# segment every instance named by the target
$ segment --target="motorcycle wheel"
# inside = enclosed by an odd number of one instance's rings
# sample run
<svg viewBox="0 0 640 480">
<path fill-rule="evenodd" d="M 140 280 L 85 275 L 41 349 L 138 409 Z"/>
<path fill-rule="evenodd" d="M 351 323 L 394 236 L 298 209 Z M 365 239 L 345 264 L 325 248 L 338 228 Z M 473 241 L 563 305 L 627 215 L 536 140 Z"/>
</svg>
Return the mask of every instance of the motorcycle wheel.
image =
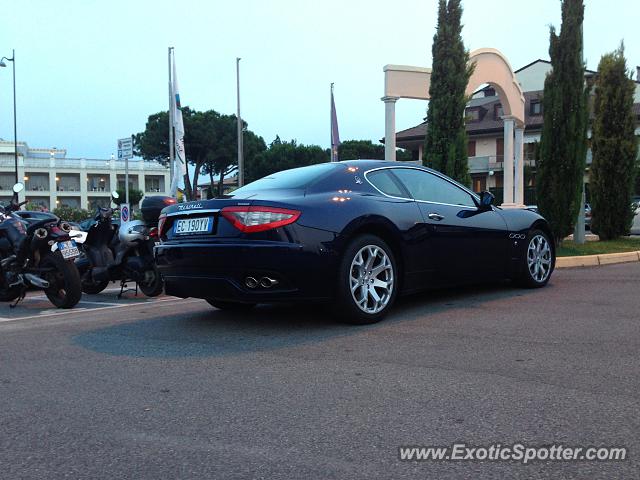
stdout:
<svg viewBox="0 0 640 480">
<path fill-rule="evenodd" d="M 15 300 L 20 294 L 20 286 L 6 287 L 2 286 L 4 287 L 0 287 L 0 302 L 6 302 Z"/>
<path fill-rule="evenodd" d="M 53 269 L 42 276 L 51 284 L 44 292 L 52 304 L 57 307 L 66 309 L 73 308 L 80 300 L 82 293 L 82 287 L 79 273 L 74 263 L 69 261 L 64 260 L 59 252 L 53 252 L 45 255 L 40 262 L 40 267 Z"/>
<path fill-rule="evenodd" d="M 145 280 L 138 282 L 139 289 L 147 296 L 150 297 L 155 297 L 161 294 L 164 287 L 163 280 L 155 265 L 144 273 Z"/>
<path fill-rule="evenodd" d="M 90 280 L 82 280 L 82 292 L 89 294 L 97 294 L 103 291 L 109 284 L 109 280 L 105 280 L 100 282 L 95 282 L 95 283 Z"/>
</svg>

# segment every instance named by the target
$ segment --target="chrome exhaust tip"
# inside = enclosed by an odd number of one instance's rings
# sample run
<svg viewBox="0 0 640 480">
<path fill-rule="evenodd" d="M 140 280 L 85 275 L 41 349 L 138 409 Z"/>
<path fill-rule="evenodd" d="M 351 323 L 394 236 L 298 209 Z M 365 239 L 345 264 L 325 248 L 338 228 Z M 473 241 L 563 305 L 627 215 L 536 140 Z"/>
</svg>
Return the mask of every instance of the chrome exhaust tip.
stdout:
<svg viewBox="0 0 640 480">
<path fill-rule="evenodd" d="M 278 284 L 278 281 L 274 279 L 267 277 L 262 277 L 260 281 L 260 286 L 264 288 L 270 288 Z"/>
<path fill-rule="evenodd" d="M 255 289 L 258 285 L 258 280 L 257 280 L 253 277 L 246 277 L 245 281 L 245 285 L 249 288 L 251 289 Z"/>
</svg>

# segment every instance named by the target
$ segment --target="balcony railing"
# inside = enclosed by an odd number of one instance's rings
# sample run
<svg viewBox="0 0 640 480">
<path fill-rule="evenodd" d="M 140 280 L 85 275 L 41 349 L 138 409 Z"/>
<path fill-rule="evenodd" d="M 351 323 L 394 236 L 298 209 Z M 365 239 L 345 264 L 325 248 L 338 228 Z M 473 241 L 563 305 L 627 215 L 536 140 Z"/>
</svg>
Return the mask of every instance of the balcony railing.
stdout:
<svg viewBox="0 0 640 480">
<path fill-rule="evenodd" d="M 502 171 L 504 168 L 503 155 L 491 155 L 489 156 L 477 156 L 468 158 L 470 173 L 481 173 L 491 171 Z M 524 166 L 535 166 L 535 160 L 532 158 L 525 155 L 524 162 Z"/>
<path fill-rule="evenodd" d="M 74 159 L 68 158 L 61 159 L 57 158 L 53 160 L 44 158 L 24 158 L 23 162 L 24 168 L 44 168 L 67 169 L 109 170 L 125 170 L 125 162 L 121 160 Z M 139 161 L 129 161 L 129 170 L 134 171 L 166 171 L 168 168 L 155 161 Z M 14 158 L 2 158 L 0 161 L 0 168 L 14 168 Z"/>
</svg>

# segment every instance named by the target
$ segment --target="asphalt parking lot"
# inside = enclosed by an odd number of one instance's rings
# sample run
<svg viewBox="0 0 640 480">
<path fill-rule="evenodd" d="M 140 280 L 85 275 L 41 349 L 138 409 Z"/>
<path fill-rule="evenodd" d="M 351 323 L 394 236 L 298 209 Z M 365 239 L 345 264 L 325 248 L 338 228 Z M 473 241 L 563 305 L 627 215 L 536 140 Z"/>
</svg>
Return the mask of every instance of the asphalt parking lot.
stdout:
<svg viewBox="0 0 640 480">
<path fill-rule="evenodd" d="M 116 291 L 88 297 L 73 311 L 54 310 L 36 292 L 14 310 L 0 304 L 0 478 L 43 478 L 181 478 L 391 479 L 409 478 L 639 478 L 640 426 L 640 263 L 593 268 L 558 270 L 545 290 L 522 290 L 505 285 L 474 287 L 404 298 L 384 323 L 358 328 L 337 323 L 325 310 L 312 307 L 260 307 L 251 313 L 231 314 L 215 310 L 202 300 L 166 298 L 148 299 L 129 292 L 124 300 L 115 299 Z M 630 458 L 621 462 L 532 463 L 460 462 L 400 462 L 397 447 L 405 445 L 443 446 L 457 442 L 478 446 L 501 443 L 627 446 Z"/>
</svg>

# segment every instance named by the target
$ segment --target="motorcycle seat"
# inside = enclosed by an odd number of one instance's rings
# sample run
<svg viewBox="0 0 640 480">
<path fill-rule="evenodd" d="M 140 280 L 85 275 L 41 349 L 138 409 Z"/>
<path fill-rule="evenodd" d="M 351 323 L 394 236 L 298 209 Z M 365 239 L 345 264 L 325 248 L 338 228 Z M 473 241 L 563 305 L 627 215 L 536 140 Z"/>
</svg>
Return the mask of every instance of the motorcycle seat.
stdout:
<svg viewBox="0 0 640 480">
<path fill-rule="evenodd" d="M 36 229 L 43 227 L 52 223 L 57 223 L 58 220 L 54 219 L 43 219 L 32 224 L 27 227 L 27 234 L 30 235 L 34 233 Z"/>
</svg>

